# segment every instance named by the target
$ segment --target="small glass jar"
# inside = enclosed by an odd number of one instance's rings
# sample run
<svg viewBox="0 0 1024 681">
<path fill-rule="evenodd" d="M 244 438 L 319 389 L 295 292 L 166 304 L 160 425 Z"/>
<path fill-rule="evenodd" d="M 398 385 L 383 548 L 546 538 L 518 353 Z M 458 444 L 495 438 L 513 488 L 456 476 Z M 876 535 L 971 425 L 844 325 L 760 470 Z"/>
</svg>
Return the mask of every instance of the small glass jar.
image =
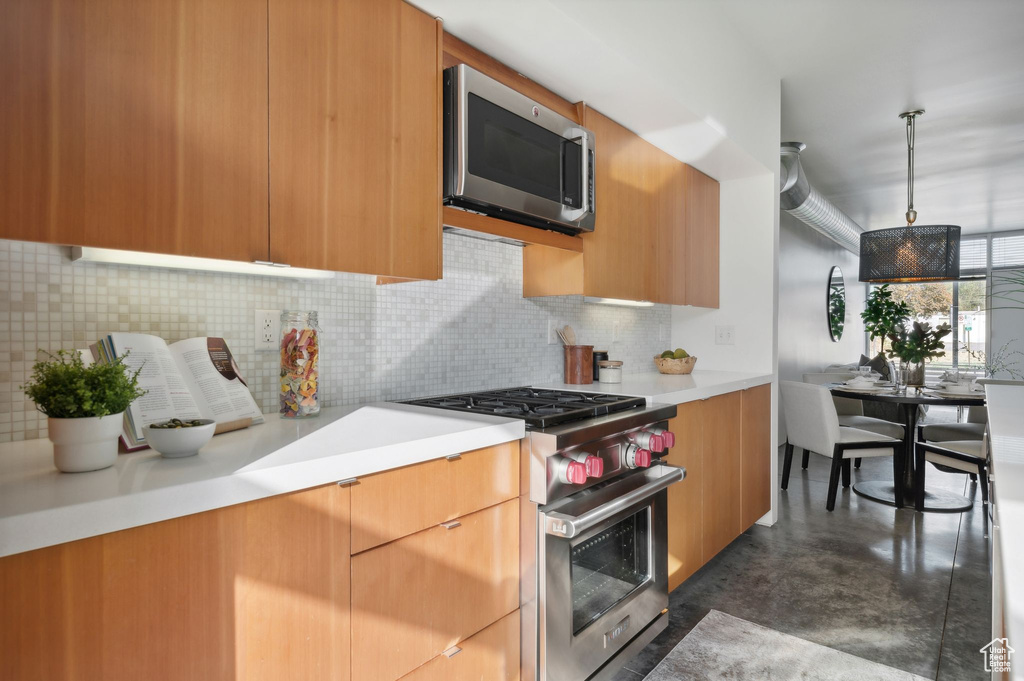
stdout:
<svg viewBox="0 0 1024 681">
<path fill-rule="evenodd" d="M 622 383 L 622 370 L 623 362 L 614 360 L 603 360 L 599 362 L 599 375 L 598 380 L 602 383 Z"/>
<path fill-rule="evenodd" d="M 285 311 L 281 313 L 280 376 L 280 414 L 282 418 L 301 418 L 318 416 L 321 408 L 321 398 L 319 374 L 319 358 L 322 338 L 318 323 L 317 311 Z"/>
</svg>

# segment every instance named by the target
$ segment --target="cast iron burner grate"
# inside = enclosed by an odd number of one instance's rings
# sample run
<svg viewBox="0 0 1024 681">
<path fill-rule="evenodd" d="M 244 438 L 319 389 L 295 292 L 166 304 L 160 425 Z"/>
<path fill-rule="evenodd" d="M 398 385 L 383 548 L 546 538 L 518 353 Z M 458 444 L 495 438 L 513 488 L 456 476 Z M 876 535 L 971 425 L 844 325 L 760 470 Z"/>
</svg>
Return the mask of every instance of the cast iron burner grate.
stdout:
<svg viewBox="0 0 1024 681">
<path fill-rule="evenodd" d="M 526 387 L 517 388 L 485 391 L 401 401 L 402 403 L 447 409 L 456 411 L 522 418 L 529 429 L 545 428 L 564 423 L 646 406 L 645 398 L 639 397 L 555 390 L 542 390 Z"/>
</svg>

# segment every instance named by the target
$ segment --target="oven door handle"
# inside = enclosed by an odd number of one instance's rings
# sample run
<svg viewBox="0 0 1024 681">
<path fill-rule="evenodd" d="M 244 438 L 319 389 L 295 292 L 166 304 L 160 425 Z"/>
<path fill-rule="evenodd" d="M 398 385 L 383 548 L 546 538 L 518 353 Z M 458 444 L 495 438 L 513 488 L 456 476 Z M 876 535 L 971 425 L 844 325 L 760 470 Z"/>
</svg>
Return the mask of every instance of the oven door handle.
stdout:
<svg viewBox="0 0 1024 681">
<path fill-rule="evenodd" d="M 605 504 L 590 510 L 578 516 L 571 516 L 555 512 L 545 513 L 545 530 L 547 534 L 565 538 L 573 538 L 634 505 L 643 502 L 673 484 L 685 478 L 685 468 L 663 464 L 656 469 L 662 474 L 655 479 Z"/>
</svg>

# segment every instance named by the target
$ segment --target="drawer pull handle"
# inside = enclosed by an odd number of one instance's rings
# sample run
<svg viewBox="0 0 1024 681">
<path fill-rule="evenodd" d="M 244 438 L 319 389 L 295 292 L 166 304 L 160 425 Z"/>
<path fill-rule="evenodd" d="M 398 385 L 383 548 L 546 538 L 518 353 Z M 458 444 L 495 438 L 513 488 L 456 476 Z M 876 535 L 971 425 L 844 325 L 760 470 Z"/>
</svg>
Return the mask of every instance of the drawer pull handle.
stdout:
<svg viewBox="0 0 1024 681">
<path fill-rule="evenodd" d="M 454 529 L 461 526 L 461 522 L 457 521 L 451 521 L 447 522 L 441 523 L 441 526 L 449 530 Z"/>
<path fill-rule="evenodd" d="M 445 457 L 447 461 L 455 461 L 461 459 L 462 454 L 453 454 Z"/>
<path fill-rule="evenodd" d="M 459 646 L 453 646 L 442 653 L 448 658 L 451 658 L 463 651 Z"/>
<path fill-rule="evenodd" d="M 337 484 L 339 486 L 345 486 L 357 483 L 358 477 L 351 477 L 353 478 L 348 478 L 338 481 Z"/>
</svg>

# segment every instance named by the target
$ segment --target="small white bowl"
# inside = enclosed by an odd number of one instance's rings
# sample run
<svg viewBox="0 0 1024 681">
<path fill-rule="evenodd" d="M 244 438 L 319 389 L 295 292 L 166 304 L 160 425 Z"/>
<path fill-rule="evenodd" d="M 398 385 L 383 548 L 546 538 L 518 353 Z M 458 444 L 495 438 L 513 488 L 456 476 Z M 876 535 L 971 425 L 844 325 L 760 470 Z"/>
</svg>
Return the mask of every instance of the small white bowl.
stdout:
<svg viewBox="0 0 1024 681">
<path fill-rule="evenodd" d="M 972 386 L 968 384 L 947 384 L 943 389 L 945 392 L 953 394 L 970 394 L 972 391 Z"/>
<path fill-rule="evenodd" d="M 198 419 L 203 425 L 184 428 L 153 428 L 148 425 L 143 427 L 143 435 L 150 447 L 166 458 L 180 458 L 196 455 L 201 448 L 213 437 L 216 426 L 216 421 L 209 419 Z"/>
</svg>

